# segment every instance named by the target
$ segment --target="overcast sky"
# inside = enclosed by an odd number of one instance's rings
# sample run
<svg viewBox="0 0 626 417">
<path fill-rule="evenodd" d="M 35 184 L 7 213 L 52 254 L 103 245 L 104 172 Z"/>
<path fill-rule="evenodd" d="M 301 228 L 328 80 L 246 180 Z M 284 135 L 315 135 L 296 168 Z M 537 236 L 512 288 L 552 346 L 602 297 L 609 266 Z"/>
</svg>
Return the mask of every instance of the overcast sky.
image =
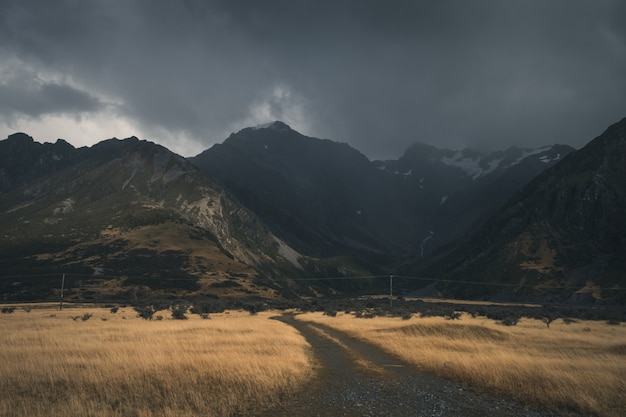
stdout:
<svg viewBox="0 0 626 417">
<path fill-rule="evenodd" d="M 97 1 L 1 0 L 0 5 L 0 139 L 21 130 L 41 142 L 63 138 L 78 147 L 113 137 L 138 136 L 161 144 L 185 156 L 194 155 L 243 128 L 279 119 L 306 135 L 348 143 L 371 158 L 398 158 L 413 141 L 451 148 L 503 149 L 512 145 L 527 147 L 563 142 L 579 148 L 626 115 L 626 1 L 614 0 L 427 1 L 411 0 L 275 0 Z"/>
</svg>

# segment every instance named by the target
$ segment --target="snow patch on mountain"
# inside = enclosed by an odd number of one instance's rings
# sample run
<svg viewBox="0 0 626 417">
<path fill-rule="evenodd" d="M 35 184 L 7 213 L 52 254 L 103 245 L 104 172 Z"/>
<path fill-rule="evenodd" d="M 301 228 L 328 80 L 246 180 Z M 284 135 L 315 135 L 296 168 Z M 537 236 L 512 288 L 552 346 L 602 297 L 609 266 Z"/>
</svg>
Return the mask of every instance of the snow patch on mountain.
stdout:
<svg viewBox="0 0 626 417">
<path fill-rule="evenodd" d="M 523 150 L 522 154 L 517 160 L 513 162 L 510 166 L 513 166 L 518 164 L 523 160 L 528 157 L 532 155 L 539 154 L 548 151 L 553 147 L 549 146 L 546 147 L 534 149 L 529 149 Z"/>
<path fill-rule="evenodd" d="M 561 156 L 559 152 L 556 156 L 552 157 L 549 155 L 544 155 L 540 157 L 539 158 L 540 161 L 544 163 L 550 163 L 550 162 L 559 160 Z"/>
</svg>

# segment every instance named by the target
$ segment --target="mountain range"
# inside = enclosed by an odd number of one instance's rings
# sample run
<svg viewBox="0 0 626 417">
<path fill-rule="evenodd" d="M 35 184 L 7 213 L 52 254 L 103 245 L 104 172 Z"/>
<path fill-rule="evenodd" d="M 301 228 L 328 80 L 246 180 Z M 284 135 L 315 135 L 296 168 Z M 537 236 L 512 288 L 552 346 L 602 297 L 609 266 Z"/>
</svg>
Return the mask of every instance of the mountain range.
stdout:
<svg viewBox="0 0 626 417">
<path fill-rule="evenodd" d="M 277 122 L 261 127 L 244 129 L 190 160 L 207 175 L 220 181 L 245 205 L 253 210 L 274 232 L 301 252 L 317 257 L 348 256 L 364 262 L 371 269 L 384 264 L 387 268 L 410 257 L 424 258 L 439 248 L 452 242 L 483 222 L 524 184 L 573 150 L 569 146 L 558 145 L 535 149 L 512 148 L 504 152 L 484 153 L 470 150 L 460 151 L 442 150 L 426 145 L 415 144 L 397 161 L 372 161 L 346 144 L 303 136 L 282 122 Z"/>
<path fill-rule="evenodd" d="M 497 297 L 507 299 L 543 300 L 553 302 L 603 302 L 626 301 L 626 177 L 626 118 L 613 125 L 583 148 L 566 156 L 561 162 L 543 172 L 518 191 L 509 202 L 469 239 L 422 271 L 427 275 L 436 276 L 447 282 L 439 287 L 460 297 Z M 469 286 L 455 281 L 475 281 L 483 284 Z"/>
<path fill-rule="evenodd" d="M 615 298 L 603 288 L 624 287 L 623 241 L 624 185 L 624 120 L 579 151 L 562 144 L 533 149 L 511 148 L 503 151 L 451 150 L 415 143 L 398 160 L 372 161 L 347 144 L 304 136 L 278 120 L 270 124 L 243 129 L 191 159 L 185 159 L 156 144 L 135 138 L 107 140 L 91 147 L 77 149 L 62 140 L 41 145 L 25 134 L 17 133 L 0 142 L 0 268 L 0 291 L 5 299 L 41 298 L 50 291 L 45 276 L 51 272 L 73 274 L 91 283 L 73 294 L 78 298 L 144 294 L 282 297 L 340 291 L 363 291 L 375 284 L 375 280 L 337 280 L 344 277 L 404 274 L 442 280 L 434 287 L 442 295 L 477 298 L 548 299 L 591 302 Z"/>
<path fill-rule="evenodd" d="M 84 277 L 112 276 L 125 277 L 123 290 L 169 288 L 172 295 L 184 290 L 212 294 L 212 289 L 237 295 L 268 293 L 269 283 L 257 290 L 252 289 L 261 270 L 268 277 L 293 269 L 288 246 L 275 237 L 254 214 L 230 197 L 228 192 L 215 181 L 205 176 L 187 160 L 158 145 L 135 138 L 106 140 L 90 148 L 76 149 L 60 139 L 54 144 L 40 144 L 24 134 L 15 134 L 0 143 L 0 251 L 0 269 L 4 274 L 23 278 L 2 281 L 5 298 L 39 296 L 49 288 L 46 275 L 57 271 Z M 121 291 L 115 280 L 103 280 L 88 293 L 108 294 Z"/>
</svg>

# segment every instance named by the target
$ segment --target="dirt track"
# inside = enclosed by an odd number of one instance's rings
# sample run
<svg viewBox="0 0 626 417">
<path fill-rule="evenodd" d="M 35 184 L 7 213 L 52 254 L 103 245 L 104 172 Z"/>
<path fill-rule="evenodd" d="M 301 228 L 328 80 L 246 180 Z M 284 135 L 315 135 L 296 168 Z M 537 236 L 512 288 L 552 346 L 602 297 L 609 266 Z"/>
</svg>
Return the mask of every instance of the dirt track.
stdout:
<svg viewBox="0 0 626 417">
<path fill-rule="evenodd" d="M 537 417 L 559 416 L 559 414 L 544 410 L 529 409 L 512 401 L 501 399 L 463 387 L 457 384 L 424 374 L 377 348 L 323 325 L 298 321 L 291 316 L 285 315 L 275 318 L 297 329 L 311 345 L 316 365 L 317 377 L 299 393 L 283 400 L 281 405 L 262 415 L 279 417 L 356 416 L 389 416 L 400 417 L 433 416 L 457 416 L 470 417 L 487 416 L 510 417 L 514 416 Z"/>
</svg>

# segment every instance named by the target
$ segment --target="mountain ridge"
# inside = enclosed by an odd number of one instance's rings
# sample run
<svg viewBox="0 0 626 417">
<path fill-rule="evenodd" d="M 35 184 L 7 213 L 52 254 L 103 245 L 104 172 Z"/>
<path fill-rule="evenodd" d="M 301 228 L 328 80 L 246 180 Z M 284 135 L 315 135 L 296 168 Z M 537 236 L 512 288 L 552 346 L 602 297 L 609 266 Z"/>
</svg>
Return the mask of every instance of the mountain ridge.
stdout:
<svg viewBox="0 0 626 417">
<path fill-rule="evenodd" d="M 626 268 L 626 228 L 623 223 L 626 213 L 626 118 L 611 126 L 581 149 L 566 156 L 562 162 L 546 170 L 522 188 L 473 238 L 444 258 L 426 272 L 450 280 L 474 280 L 486 283 L 502 283 L 505 276 L 508 284 L 520 286 L 509 294 L 532 298 L 542 297 L 550 301 L 585 300 L 589 302 L 600 302 L 604 299 L 617 299 L 624 302 L 624 293 L 612 294 L 612 288 L 623 286 L 623 272 Z M 474 294 L 461 289 L 458 285 L 451 284 L 440 288 L 450 292 L 476 296 L 476 291 L 484 291 L 483 296 L 494 296 L 497 289 L 474 289 Z M 575 289 L 574 294 L 564 288 Z"/>
<path fill-rule="evenodd" d="M 110 139 L 88 148 L 73 151 L 80 157 L 70 157 L 71 163 L 61 169 L 42 163 L 49 171 L 46 176 L 35 175 L 27 185 L 16 183 L 1 196 L 0 203 L 0 244 L 4 255 L 0 261 L 3 272 L 38 271 L 58 271 L 88 274 L 107 270 L 136 281 L 160 279 L 162 283 L 176 284 L 195 282 L 189 287 L 210 294 L 212 284 L 229 281 L 234 292 L 244 296 L 252 281 L 266 272 L 271 276 L 280 276 L 296 267 L 279 253 L 287 245 L 278 241 L 251 212 L 232 199 L 218 183 L 206 177 L 184 158 L 159 145 L 133 137 L 125 140 Z M 48 151 L 47 156 L 55 160 Z"/>
<path fill-rule="evenodd" d="M 192 158 L 183 158 L 162 146 L 135 137 L 105 140 L 89 148 L 76 148 L 64 141 L 41 144 L 22 132 L 0 142 L 0 244 L 6 254 L 0 264 L 27 269 L 32 266 L 71 267 L 82 273 L 113 270 L 127 278 L 134 274 L 147 280 L 178 276 L 195 283 L 187 291 L 216 294 L 211 288 L 232 288 L 220 294 L 279 296 L 325 291 L 317 284 L 298 285 L 291 278 L 364 276 L 416 271 L 454 281 L 463 276 L 484 284 L 473 290 L 453 284 L 438 286 L 442 294 L 470 298 L 583 299 L 604 300 L 600 285 L 619 285 L 620 253 L 593 255 L 573 269 L 567 259 L 585 260 L 584 254 L 623 239 L 621 227 L 613 213 L 624 201 L 619 189 L 624 185 L 618 162 L 603 174 L 608 184 L 604 189 L 588 187 L 588 194 L 574 192 L 567 201 L 545 194 L 532 203 L 520 202 L 540 182 L 547 189 L 560 189 L 554 178 L 559 172 L 574 173 L 591 164 L 598 137 L 578 152 L 563 144 L 531 149 L 513 147 L 498 152 L 441 149 L 416 142 L 398 160 L 372 161 L 348 144 L 305 136 L 279 121 L 244 129 Z M 552 220 L 570 221 L 550 230 L 525 218 L 526 203 L 537 209 L 553 204 Z M 605 209 L 597 222 L 567 212 L 586 196 Z M 584 221 L 578 227 L 607 235 L 589 240 L 584 233 L 565 241 L 552 237 L 577 224 L 573 221 Z M 497 239 L 498 234 L 513 234 L 517 226 L 521 237 L 514 245 Z M 584 278 L 606 270 L 614 274 L 613 280 L 598 282 Z M 504 295 L 484 285 L 500 288 L 510 280 L 521 288 Z M 579 295 L 555 294 L 558 286 L 576 287 Z M 592 185 L 585 170 L 574 183 Z M 619 158 L 623 149 L 615 144 L 611 157 Z M 513 247 L 519 251 L 499 255 L 498 249 Z M 496 219 L 513 206 L 518 211 Z M 351 287 L 333 282 L 329 285 L 347 290 Z M 619 132 L 620 122 L 606 130 Z M 141 278 L 129 283 L 143 286 Z M 365 282 L 351 288 L 367 288 Z M 606 157 L 607 149 L 595 152 Z"/>
<path fill-rule="evenodd" d="M 563 144 L 534 149 L 511 148 L 506 151 L 488 153 L 471 150 L 456 151 L 415 143 L 398 160 L 372 161 L 348 144 L 304 136 L 280 121 L 234 132 L 223 143 L 215 145 L 189 160 L 209 176 L 221 182 L 235 194 L 239 200 L 258 214 L 276 235 L 303 253 L 319 258 L 338 253 L 347 256 L 355 256 L 361 261 L 389 265 L 377 271 L 382 272 L 395 268 L 392 264 L 411 256 L 424 258 L 476 228 L 500 207 L 524 183 L 574 149 Z M 471 170 L 481 165 L 488 169 L 478 175 Z"/>
</svg>

